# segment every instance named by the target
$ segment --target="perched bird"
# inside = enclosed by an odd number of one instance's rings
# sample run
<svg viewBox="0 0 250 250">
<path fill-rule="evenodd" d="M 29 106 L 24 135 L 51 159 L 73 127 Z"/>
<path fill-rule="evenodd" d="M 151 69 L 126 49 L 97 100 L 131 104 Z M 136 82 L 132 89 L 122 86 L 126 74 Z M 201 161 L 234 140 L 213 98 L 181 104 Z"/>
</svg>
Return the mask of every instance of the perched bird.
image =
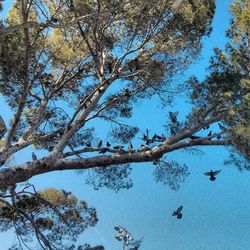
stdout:
<svg viewBox="0 0 250 250">
<path fill-rule="evenodd" d="M 191 135 L 193 136 L 188 137 L 191 139 L 192 139 L 192 140 L 201 138 L 202 137 Z"/>
<path fill-rule="evenodd" d="M 172 136 L 176 135 L 176 133 L 172 127 L 170 130 L 171 135 L 174 135 Z"/>
<path fill-rule="evenodd" d="M 108 141 L 106 144 L 107 147 L 110 147 L 111 145 Z"/>
<path fill-rule="evenodd" d="M 212 171 L 212 170 L 209 172 L 205 172 L 204 175 L 209 176 L 210 176 L 210 180 L 213 181 L 215 181 L 216 180 L 215 175 L 219 174 L 221 171 L 222 170 Z"/>
<path fill-rule="evenodd" d="M 217 135 L 216 137 L 218 140 L 221 139 L 221 135 Z"/>
<path fill-rule="evenodd" d="M 102 140 L 98 143 L 97 147 L 100 148 L 102 147 Z"/>
<path fill-rule="evenodd" d="M 91 147 L 91 143 L 89 142 L 88 141 L 85 145 L 88 147 Z"/>
<path fill-rule="evenodd" d="M 183 208 L 183 206 L 180 206 L 180 207 L 176 209 L 177 210 L 173 212 L 172 215 L 173 216 L 177 216 L 177 219 L 181 219 L 182 217 L 182 213 L 181 212 Z"/>
<path fill-rule="evenodd" d="M 107 152 L 108 150 L 108 148 L 102 148 L 99 152 L 99 154 L 103 154 Z"/>
<path fill-rule="evenodd" d="M 128 150 L 131 151 L 129 150 L 133 150 L 133 146 L 131 142 L 130 142 L 128 146 Z"/>
<path fill-rule="evenodd" d="M 218 122 L 219 128 L 223 131 L 227 130 L 226 129 L 224 126 L 219 123 Z"/>
<path fill-rule="evenodd" d="M 123 149 L 124 147 L 125 146 L 118 145 L 116 146 L 115 146 L 112 148 L 119 150 Z"/>
<path fill-rule="evenodd" d="M 59 21 L 57 18 L 53 17 L 51 17 L 50 21 L 56 23 Z"/>
<path fill-rule="evenodd" d="M 107 68 L 109 73 L 111 74 L 113 69 L 112 68 L 112 62 L 108 61 L 107 64 Z"/>
<path fill-rule="evenodd" d="M 32 153 L 32 160 L 35 161 L 37 160 L 37 157 L 33 151 Z"/>
<path fill-rule="evenodd" d="M 207 137 L 212 135 L 212 131 L 210 131 L 207 136 Z"/>
<path fill-rule="evenodd" d="M 169 113 L 169 117 L 172 123 L 176 123 L 177 121 L 177 114 L 170 111 Z"/>
</svg>

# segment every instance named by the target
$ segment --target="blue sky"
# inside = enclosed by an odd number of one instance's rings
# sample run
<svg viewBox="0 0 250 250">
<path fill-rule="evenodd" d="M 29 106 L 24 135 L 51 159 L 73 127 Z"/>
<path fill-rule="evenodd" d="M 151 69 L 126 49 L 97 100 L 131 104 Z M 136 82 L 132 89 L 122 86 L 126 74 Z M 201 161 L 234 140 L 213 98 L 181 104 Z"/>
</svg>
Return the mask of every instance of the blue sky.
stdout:
<svg viewBox="0 0 250 250">
<path fill-rule="evenodd" d="M 95 191 L 85 184 L 84 175 L 79 175 L 73 171 L 57 172 L 35 177 L 31 180 L 38 188 L 54 187 L 72 191 L 79 199 L 83 199 L 96 208 L 98 213 L 99 221 L 96 227 L 88 229 L 80 238 L 80 243 L 103 244 L 107 250 L 119 250 L 122 246 L 114 239 L 115 233 L 113 227 L 117 225 L 123 226 L 137 239 L 144 237 L 141 250 L 243 250 L 250 249 L 250 238 L 248 234 L 250 225 L 250 212 L 249 172 L 239 172 L 236 168 L 223 166 L 223 162 L 228 157 L 228 152 L 225 148 L 214 147 L 204 149 L 204 154 L 196 156 L 182 152 L 171 153 L 168 157 L 188 165 L 190 174 L 177 192 L 169 189 L 170 187 L 155 183 L 153 175 L 154 167 L 150 164 L 134 164 L 132 176 L 134 185 L 131 190 L 123 190 L 117 193 L 106 189 Z M 229 0 L 224 1 L 217 1 L 216 15 L 213 24 L 213 31 L 210 37 L 204 40 L 204 46 L 200 59 L 184 74 L 183 79 L 192 73 L 200 78 L 204 77 L 206 73 L 205 69 L 208 65 L 209 58 L 213 53 L 213 47 L 223 48 L 226 41 L 225 32 L 229 25 Z M 180 114 L 186 113 L 189 107 L 183 96 L 176 99 L 173 107 L 166 107 L 163 111 L 159 106 L 159 101 L 155 98 L 149 101 L 144 101 L 135 111 L 132 121 L 144 129 L 149 127 L 152 132 L 159 130 L 166 119 L 169 109 L 179 110 Z M 211 182 L 202 173 L 211 169 L 223 169 L 216 182 Z M 14 239 L 14 235 L 9 233 L 1 235 L 1 249 L 5 250 Z M 171 216 L 172 211 L 180 205 L 184 205 L 182 221 Z M 16 157 L 17 162 L 30 158 L 30 149 Z M 1 115 L 7 115 L 8 110 L 0 97 L 1 108 Z M 100 136 L 107 138 L 106 131 L 98 127 Z M 42 152 L 37 152 L 40 157 Z"/>
</svg>

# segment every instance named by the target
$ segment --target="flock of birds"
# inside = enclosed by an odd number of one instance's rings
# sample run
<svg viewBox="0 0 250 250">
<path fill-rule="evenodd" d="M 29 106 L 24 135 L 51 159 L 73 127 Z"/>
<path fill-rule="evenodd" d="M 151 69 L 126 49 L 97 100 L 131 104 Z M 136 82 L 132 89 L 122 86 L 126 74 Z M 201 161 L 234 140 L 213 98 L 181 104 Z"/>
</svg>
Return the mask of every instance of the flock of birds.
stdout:
<svg viewBox="0 0 250 250">
<path fill-rule="evenodd" d="M 220 170 L 212 171 L 212 170 L 208 172 L 203 173 L 205 174 L 203 175 L 210 176 L 210 181 L 215 181 L 216 179 L 216 177 L 215 176 L 219 174 L 222 171 Z M 176 216 L 178 218 L 176 219 L 181 219 L 183 215 L 182 213 L 183 205 L 182 205 L 176 209 L 172 214 L 172 216 Z"/>
</svg>

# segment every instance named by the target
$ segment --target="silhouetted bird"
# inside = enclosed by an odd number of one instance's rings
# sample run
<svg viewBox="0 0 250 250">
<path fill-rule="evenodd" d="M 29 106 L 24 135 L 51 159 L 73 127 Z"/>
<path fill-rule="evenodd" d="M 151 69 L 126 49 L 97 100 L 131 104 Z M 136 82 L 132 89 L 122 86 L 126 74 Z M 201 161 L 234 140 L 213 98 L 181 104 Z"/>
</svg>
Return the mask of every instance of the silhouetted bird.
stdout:
<svg viewBox="0 0 250 250">
<path fill-rule="evenodd" d="M 37 157 L 33 151 L 32 153 L 32 160 L 35 161 L 37 160 Z"/>
<path fill-rule="evenodd" d="M 176 133 L 172 127 L 170 130 L 171 135 L 176 135 Z"/>
<path fill-rule="evenodd" d="M 124 146 L 118 145 L 113 147 L 114 149 L 118 149 L 119 150 L 124 148 Z"/>
<path fill-rule="evenodd" d="M 157 138 L 157 136 L 158 135 L 154 134 L 151 140 L 152 140 L 152 144 Z"/>
<path fill-rule="evenodd" d="M 192 140 L 201 138 L 202 137 L 191 135 L 193 136 L 188 137 L 191 139 L 192 139 Z"/>
<path fill-rule="evenodd" d="M 176 209 L 177 210 L 173 212 L 172 215 L 173 216 L 177 216 L 177 219 L 181 219 L 182 217 L 182 213 L 181 212 L 183 208 L 183 206 L 180 206 L 180 207 Z"/>
<path fill-rule="evenodd" d="M 210 180 L 213 181 L 215 181 L 216 180 L 215 175 L 219 174 L 221 171 L 222 170 L 212 171 L 212 170 L 209 172 L 205 172 L 204 175 L 209 176 L 210 176 Z"/>
<path fill-rule="evenodd" d="M 128 150 L 131 151 L 129 150 L 133 150 L 133 146 L 131 142 L 130 142 L 128 146 Z"/>
<path fill-rule="evenodd" d="M 107 68 L 110 74 L 112 73 L 112 62 L 108 61 L 107 64 Z"/>
<path fill-rule="evenodd" d="M 223 131 L 227 130 L 226 129 L 224 126 L 219 123 L 218 122 L 219 128 Z"/>
<path fill-rule="evenodd" d="M 216 137 L 218 140 L 221 139 L 221 135 L 217 135 Z"/>
<path fill-rule="evenodd" d="M 57 18 L 53 17 L 51 17 L 50 21 L 56 23 L 59 21 Z"/>
<path fill-rule="evenodd" d="M 176 113 L 174 113 L 170 111 L 169 113 L 169 117 L 172 123 L 176 123 L 177 121 L 177 117 Z"/>
<path fill-rule="evenodd" d="M 207 136 L 211 136 L 212 135 L 212 131 L 210 131 Z"/>
<path fill-rule="evenodd" d="M 102 148 L 99 152 L 99 154 L 103 154 L 107 152 L 108 150 L 108 148 Z"/>
<path fill-rule="evenodd" d="M 91 147 L 91 143 L 89 142 L 87 142 L 86 145 L 87 147 Z"/>
<path fill-rule="evenodd" d="M 108 141 L 106 144 L 107 147 L 110 147 L 111 145 Z"/>
<path fill-rule="evenodd" d="M 102 140 L 98 143 L 97 147 L 100 148 L 102 147 Z"/>
</svg>

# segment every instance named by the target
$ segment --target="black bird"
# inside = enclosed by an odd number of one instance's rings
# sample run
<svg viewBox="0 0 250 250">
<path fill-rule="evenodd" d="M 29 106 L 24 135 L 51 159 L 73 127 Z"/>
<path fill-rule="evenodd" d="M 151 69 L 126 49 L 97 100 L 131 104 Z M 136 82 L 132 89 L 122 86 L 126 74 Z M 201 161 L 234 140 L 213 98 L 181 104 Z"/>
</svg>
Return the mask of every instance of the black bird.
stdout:
<svg viewBox="0 0 250 250">
<path fill-rule="evenodd" d="M 212 131 L 210 131 L 207 136 L 207 137 L 212 135 Z"/>
<path fill-rule="evenodd" d="M 221 135 L 217 135 L 217 137 L 216 137 L 218 140 L 221 139 Z"/>
<path fill-rule="evenodd" d="M 106 144 L 107 147 L 110 147 L 111 145 L 108 141 Z"/>
<path fill-rule="evenodd" d="M 99 154 L 103 154 L 107 152 L 108 150 L 108 148 L 102 148 L 99 152 Z"/>
<path fill-rule="evenodd" d="M 97 147 L 100 148 L 102 147 L 102 140 L 98 143 Z"/>
<path fill-rule="evenodd" d="M 112 148 L 120 150 L 124 148 L 124 146 L 118 145 L 119 146 L 115 146 Z"/>
<path fill-rule="evenodd" d="M 172 127 L 170 130 L 171 135 L 174 135 L 172 136 L 176 135 L 176 133 Z"/>
<path fill-rule="evenodd" d="M 112 62 L 108 61 L 107 64 L 107 68 L 109 73 L 111 74 L 113 69 L 112 68 Z"/>
<path fill-rule="evenodd" d="M 177 121 L 177 117 L 176 113 L 174 113 L 170 111 L 169 113 L 169 117 L 172 123 L 176 123 Z"/>
<path fill-rule="evenodd" d="M 191 135 L 193 136 L 188 137 L 191 139 L 192 139 L 192 140 L 201 138 L 202 137 Z"/>
<path fill-rule="evenodd" d="M 50 21 L 56 23 L 59 21 L 57 18 L 53 17 L 51 17 Z"/>
<path fill-rule="evenodd" d="M 180 207 L 176 209 L 177 210 L 173 212 L 172 215 L 173 216 L 177 216 L 177 219 L 181 219 L 182 217 L 182 213 L 181 212 L 183 208 L 183 206 L 180 206 Z"/>
<path fill-rule="evenodd" d="M 33 151 L 32 153 L 32 160 L 35 161 L 37 160 L 37 157 Z"/>
<path fill-rule="evenodd" d="M 128 146 L 128 150 L 131 151 L 129 150 L 133 150 L 133 146 L 131 142 L 130 142 Z"/>
<path fill-rule="evenodd" d="M 91 147 L 91 143 L 89 142 L 87 142 L 86 145 L 87 147 Z"/>
<path fill-rule="evenodd" d="M 154 134 L 151 140 L 152 142 L 152 143 L 157 139 L 157 135 L 155 134 Z"/>
<path fill-rule="evenodd" d="M 222 170 L 212 171 L 212 170 L 209 172 L 205 172 L 204 175 L 209 176 L 210 176 L 210 181 L 215 181 L 216 180 L 215 175 L 219 174 L 221 171 Z"/>
</svg>

